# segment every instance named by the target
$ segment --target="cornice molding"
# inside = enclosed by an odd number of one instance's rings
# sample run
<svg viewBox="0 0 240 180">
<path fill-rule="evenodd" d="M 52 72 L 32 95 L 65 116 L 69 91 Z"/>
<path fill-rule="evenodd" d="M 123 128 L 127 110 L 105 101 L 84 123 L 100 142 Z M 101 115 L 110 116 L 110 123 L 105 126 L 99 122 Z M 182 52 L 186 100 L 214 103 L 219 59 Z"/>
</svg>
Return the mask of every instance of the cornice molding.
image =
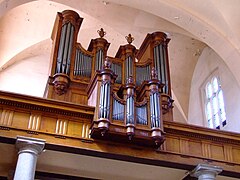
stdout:
<svg viewBox="0 0 240 180">
<path fill-rule="evenodd" d="M 0 105 L 9 106 L 13 108 L 20 108 L 25 110 L 27 109 L 33 111 L 38 111 L 55 114 L 66 116 L 78 117 L 83 118 L 92 119 L 93 117 L 95 108 L 93 107 L 64 102 L 53 100 L 41 98 L 22 95 L 11 93 L 0 91 Z"/>
</svg>

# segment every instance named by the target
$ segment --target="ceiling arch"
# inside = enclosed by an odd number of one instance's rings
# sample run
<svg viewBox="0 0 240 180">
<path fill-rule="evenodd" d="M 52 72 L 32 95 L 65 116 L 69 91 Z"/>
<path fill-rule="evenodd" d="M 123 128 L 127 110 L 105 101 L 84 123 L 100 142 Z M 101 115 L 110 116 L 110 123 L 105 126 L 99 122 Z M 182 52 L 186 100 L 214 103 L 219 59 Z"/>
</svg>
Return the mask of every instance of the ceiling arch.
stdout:
<svg viewBox="0 0 240 180">
<path fill-rule="evenodd" d="M 139 0 L 125 1 L 127 0 L 109 0 L 109 2 L 113 2 L 119 4 L 139 9 L 153 14 L 169 21 L 179 26 L 187 31 L 192 34 L 200 40 L 204 42 L 214 50 L 225 62 L 229 68 L 232 72 L 239 84 L 240 84 L 240 78 L 238 65 L 236 67 L 236 63 L 240 64 L 240 52 L 237 45 L 237 42 L 234 41 L 234 39 L 239 39 L 232 34 L 228 34 L 229 31 L 224 34 L 220 31 L 222 27 L 214 26 L 210 23 L 209 17 L 200 17 L 191 13 L 191 9 L 187 10 L 179 7 L 172 1 L 154 0 L 149 1 Z M 200 1 L 193 1 L 201 7 L 204 3 Z M 206 1 L 212 5 L 212 1 Z M 181 3 L 184 4 L 185 1 Z M 211 14 L 216 16 L 216 14 Z"/>
<path fill-rule="evenodd" d="M 238 67 L 236 63 L 240 64 L 238 61 L 240 58 L 239 42 L 239 38 L 235 36 L 232 32 L 230 28 L 228 28 L 228 23 L 224 23 L 225 19 L 223 17 L 220 24 L 214 23 L 214 20 L 221 18 L 221 16 L 215 7 L 216 2 L 213 0 L 209 0 L 204 3 L 195 0 L 191 3 L 185 0 L 180 2 L 178 1 L 173 1 L 153 0 L 149 1 L 141 0 L 109 0 L 104 2 L 109 3 L 113 3 L 130 7 L 153 14 L 166 20 L 180 27 L 196 37 L 200 40 L 204 42 L 214 50 L 225 62 L 234 75 L 240 85 L 240 77 Z M 31 2 L 33 0 L 20 0 L 16 1 L 10 0 L 2 0 L 0 3 L 0 8 L 1 16 L 8 11 L 13 8 L 25 3 Z M 97 0 L 85 1 L 87 0 L 75 1 L 53 0 L 53 1 L 70 6 L 76 8 L 76 4 L 78 8 L 85 7 L 88 6 L 88 13 L 91 13 L 91 6 L 88 4 L 94 4 L 94 2 L 102 2 Z M 218 27 L 224 24 L 227 26 Z M 213 10 L 213 13 L 208 12 Z M 240 3 L 235 1 L 238 5 Z M 84 12 L 83 8 L 80 10 Z"/>
</svg>

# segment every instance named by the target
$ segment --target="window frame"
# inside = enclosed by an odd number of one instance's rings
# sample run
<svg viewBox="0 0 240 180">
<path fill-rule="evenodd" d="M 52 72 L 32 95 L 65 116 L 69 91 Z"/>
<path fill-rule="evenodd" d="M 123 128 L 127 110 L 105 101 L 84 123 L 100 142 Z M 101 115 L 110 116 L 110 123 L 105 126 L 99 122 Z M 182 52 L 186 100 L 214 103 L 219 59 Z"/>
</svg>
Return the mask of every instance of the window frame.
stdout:
<svg viewBox="0 0 240 180">
<path fill-rule="evenodd" d="M 217 70 L 214 71 L 214 72 L 209 75 L 202 85 L 201 90 L 202 97 L 203 103 L 202 103 L 204 119 L 204 125 L 209 128 L 216 129 L 222 129 L 226 126 L 227 122 L 226 111 L 224 98 L 224 94 L 221 82 L 221 79 Z M 214 83 L 214 79 L 218 80 L 217 81 L 217 90 L 215 90 L 213 85 Z M 207 88 L 209 87 L 209 84 L 211 84 L 211 92 L 212 90 L 211 96 L 209 96 L 209 92 Z M 207 107 L 210 102 L 211 113 L 208 112 L 207 109 L 209 107 Z M 215 100 L 216 105 L 216 109 L 215 109 L 213 104 L 214 102 Z M 217 121 L 217 117 L 219 118 L 218 123 Z"/>
</svg>

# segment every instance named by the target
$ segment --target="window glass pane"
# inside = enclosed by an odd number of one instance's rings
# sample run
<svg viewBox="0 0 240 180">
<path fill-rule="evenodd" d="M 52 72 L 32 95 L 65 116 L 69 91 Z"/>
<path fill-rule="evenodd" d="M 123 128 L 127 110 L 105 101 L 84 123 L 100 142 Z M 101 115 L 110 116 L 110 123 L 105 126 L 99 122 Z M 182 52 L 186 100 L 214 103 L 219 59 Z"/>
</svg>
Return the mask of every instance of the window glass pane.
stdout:
<svg viewBox="0 0 240 180">
<path fill-rule="evenodd" d="M 213 80 L 213 91 L 216 93 L 218 90 L 219 86 L 218 81 L 216 77 L 214 77 Z"/>
<path fill-rule="evenodd" d="M 220 117 L 222 122 L 226 120 L 226 114 L 224 109 L 220 109 Z"/>
<path fill-rule="evenodd" d="M 211 97 L 213 92 L 212 91 L 212 85 L 209 83 L 208 82 L 207 89 L 207 93 L 206 91 L 207 97 L 208 98 L 210 98 Z"/>
<path fill-rule="evenodd" d="M 226 115 L 224 101 L 223 97 L 223 93 L 218 77 L 213 77 L 210 82 L 207 83 L 205 87 L 206 97 L 205 107 L 207 123 L 208 123 L 208 127 L 213 128 L 221 129 L 221 127 L 226 125 Z"/>
<path fill-rule="evenodd" d="M 214 121 L 215 127 L 218 127 L 220 124 L 219 114 L 215 114 L 214 117 Z"/>
<path fill-rule="evenodd" d="M 223 94 L 222 90 L 220 90 L 218 96 L 219 107 L 220 117 L 222 122 L 226 120 L 225 105 L 224 106 Z"/>
<path fill-rule="evenodd" d="M 208 120 L 208 127 L 210 128 L 214 128 L 212 119 Z"/>
<path fill-rule="evenodd" d="M 208 120 L 212 118 L 212 114 L 211 110 L 212 112 L 211 107 L 211 103 L 209 101 L 207 104 L 207 110 L 206 108 L 207 112 L 207 118 Z"/>
<path fill-rule="evenodd" d="M 217 98 L 215 95 L 213 98 L 213 102 L 212 100 L 213 104 L 213 114 L 216 114 L 218 111 L 218 107 Z"/>
</svg>

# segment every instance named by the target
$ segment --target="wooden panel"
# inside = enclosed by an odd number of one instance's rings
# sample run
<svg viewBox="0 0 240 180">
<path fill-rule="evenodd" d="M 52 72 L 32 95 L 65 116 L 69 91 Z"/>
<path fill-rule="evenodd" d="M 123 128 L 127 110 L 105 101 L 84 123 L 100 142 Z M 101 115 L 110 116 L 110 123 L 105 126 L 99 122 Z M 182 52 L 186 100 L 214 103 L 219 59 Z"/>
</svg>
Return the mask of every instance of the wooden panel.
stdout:
<svg viewBox="0 0 240 180">
<path fill-rule="evenodd" d="M 179 139 L 173 138 L 167 138 L 166 143 L 166 150 L 172 152 L 180 152 L 180 144 Z"/>
<path fill-rule="evenodd" d="M 224 145 L 224 157 L 225 161 L 232 162 L 233 160 L 233 155 L 232 146 L 226 145 Z"/>
<path fill-rule="evenodd" d="M 149 58 L 150 56 L 151 58 L 151 49 L 149 45 L 141 58 L 140 60 L 139 58 L 139 62 L 144 62 L 148 60 Z"/>
<path fill-rule="evenodd" d="M 68 135 L 71 136 L 82 138 L 89 138 L 89 133 L 90 123 L 79 122 L 73 121 L 69 121 L 68 128 Z"/>
<path fill-rule="evenodd" d="M 187 139 L 180 139 L 180 152 L 184 154 L 189 154 L 189 144 Z"/>
<path fill-rule="evenodd" d="M 25 113 L 15 112 L 13 118 L 12 126 L 14 127 L 27 129 L 28 127 L 28 123 L 30 116 L 30 114 Z"/>
<path fill-rule="evenodd" d="M 68 128 L 68 135 L 72 136 L 81 137 L 82 135 L 82 129 L 83 123 L 81 122 L 69 121 Z"/>
<path fill-rule="evenodd" d="M 234 148 L 232 149 L 233 155 L 233 161 L 237 163 L 240 163 L 240 148 Z"/>
<path fill-rule="evenodd" d="M 193 141 L 189 141 L 189 154 L 196 156 L 202 156 L 202 146 L 201 142 Z"/>
<path fill-rule="evenodd" d="M 87 96 L 83 95 L 84 94 L 72 93 L 71 100 L 71 102 L 79 104 L 87 104 L 88 101 Z"/>
<path fill-rule="evenodd" d="M 41 123 L 40 130 L 46 132 L 55 133 L 56 123 L 57 119 L 56 118 L 46 117 L 42 117 Z"/>
<path fill-rule="evenodd" d="M 223 146 L 211 145 L 211 152 L 212 158 L 220 160 L 224 160 L 224 151 Z"/>
</svg>

